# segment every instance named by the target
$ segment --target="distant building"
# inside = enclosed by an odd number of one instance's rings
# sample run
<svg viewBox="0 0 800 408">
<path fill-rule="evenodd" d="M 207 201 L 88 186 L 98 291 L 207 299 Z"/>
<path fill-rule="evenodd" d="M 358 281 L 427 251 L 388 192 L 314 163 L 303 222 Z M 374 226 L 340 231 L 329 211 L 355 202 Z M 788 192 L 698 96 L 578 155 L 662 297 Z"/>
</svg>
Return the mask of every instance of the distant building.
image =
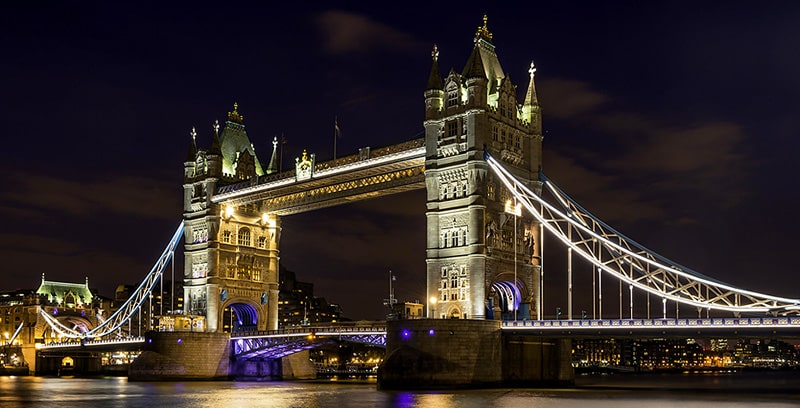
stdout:
<svg viewBox="0 0 800 408">
<path fill-rule="evenodd" d="M 408 319 L 417 319 L 424 318 L 424 308 L 423 304 L 416 302 L 399 302 L 392 305 L 392 316 L 397 319 L 403 320 Z"/>
<path fill-rule="evenodd" d="M 85 331 L 92 329 L 104 318 L 108 318 L 118 304 L 111 299 L 103 297 L 89 287 L 88 278 L 82 283 L 60 282 L 46 280 L 43 273 L 39 287 L 35 289 L 24 289 L 0 293 L 0 332 L 4 346 L 0 352 L 0 361 L 3 365 L 22 366 L 35 362 L 35 343 L 65 341 L 59 333 L 51 328 L 40 314 L 40 310 L 48 314 L 67 327 L 76 327 Z"/>
<path fill-rule="evenodd" d="M 298 281 L 294 272 L 281 268 L 280 274 L 278 311 L 279 315 L 279 327 L 282 328 L 329 322 L 338 322 L 343 320 L 341 308 L 336 304 L 328 303 L 325 298 L 314 296 L 314 284 L 306 282 Z"/>
</svg>

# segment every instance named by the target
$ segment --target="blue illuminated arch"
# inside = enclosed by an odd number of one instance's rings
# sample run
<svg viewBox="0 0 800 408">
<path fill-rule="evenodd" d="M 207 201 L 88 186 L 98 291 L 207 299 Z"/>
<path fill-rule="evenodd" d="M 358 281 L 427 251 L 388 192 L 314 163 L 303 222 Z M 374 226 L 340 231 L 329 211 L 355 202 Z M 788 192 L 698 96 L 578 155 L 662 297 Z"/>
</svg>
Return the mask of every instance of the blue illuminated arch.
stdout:
<svg viewBox="0 0 800 408">
<path fill-rule="evenodd" d="M 234 315 L 232 319 L 233 326 L 232 329 L 233 332 L 256 331 L 258 323 L 258 311 L 255 306 L 247 303 L 232 303 L 227 306 L 232 310 Z"/>
<path fill-rule="evenodd" d="M 513 282 L 503 281 L 493 282 L 491 287 L 497 295 L 500 303 L 499 307 L 504 320 L 510 319 L 509 315 L 518 310 L 521 300 L 520 284 L 514 285 Z"/>
</svg>

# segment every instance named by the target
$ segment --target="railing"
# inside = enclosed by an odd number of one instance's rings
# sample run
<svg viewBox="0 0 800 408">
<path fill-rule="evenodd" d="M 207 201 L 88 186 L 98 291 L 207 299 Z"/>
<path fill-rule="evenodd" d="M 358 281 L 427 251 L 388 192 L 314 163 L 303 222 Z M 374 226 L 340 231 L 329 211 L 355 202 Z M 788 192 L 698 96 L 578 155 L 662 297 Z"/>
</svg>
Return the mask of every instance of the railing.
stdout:
<svg viewBox="0 0 800 408">
<path fill-rule="evenodd" d="M 69 341 L 61 342 L 57 342 L 41 343 L 36 346 L 37 349 L 53 349 L 74 348 L 98 346 L 118 344 L 129 344 L 144 343 L 146 338 L 139 336 L 135 337 L 98 340 Z"/>
<path fill-rule="evenodd" d="M 589 319 L 581 320 L 542 320 L 502 321 L 502 329 L 506 330 L 531 329 L 587 329 L 612 329 L 629 328 L 644 329 L 651 328 L 659 330 L 673 328 L 744 328 L 748 327 L 757 328 L 800 328 L 800 317 L 733 317 L 729 318 L 694 318 L 672 319 L 613 319 L 593 320 Z"/>
<path fill-rule="evenodd" d="M 366 325 L 358 325 L 343 323 L 343 325 L 309 326 L 268 331 L 263 331 L 234 333 L 230 339 L 261 338 L 298 337 L 311 335 L 318 336 L 329 336 L 358 334 L 362 335 L 367 334 L 386 334 L 386 324 Z"/>
<path fill-rule="evenodd" d="M 364 163 L 381 163 L 394 158 L 406 156 L 419 150 L 419 155 L 424 155 L 425 139 L 416 139 L 390 146 L 366 150 L 357 154 L 342 157 L 329 161 L 314 164 L 314 177 L 321 177 L 332 174 L 353 169 L 360 166 Z M 248 180 L 219 187 L 215 194 L 213 201 L 219 202 L 232 197 L 251 192 L 267 190 L 295 183 L 295 170 L 290 170 L 275 174 L 258 177 L 257 181 Z"/>
</svg>

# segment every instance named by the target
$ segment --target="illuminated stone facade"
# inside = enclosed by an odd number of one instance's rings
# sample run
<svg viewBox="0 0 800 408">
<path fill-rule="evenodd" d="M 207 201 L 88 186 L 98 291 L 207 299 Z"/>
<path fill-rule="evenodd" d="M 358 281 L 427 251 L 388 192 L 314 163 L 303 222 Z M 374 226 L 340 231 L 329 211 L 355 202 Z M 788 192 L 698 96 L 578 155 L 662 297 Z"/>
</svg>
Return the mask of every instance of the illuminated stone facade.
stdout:
<svg viewBox="0 0 800 408">
<path fill-rule="evenodd" d="M 506 167 L 535 191 L 540 191 L 538 172 L 541 166 L 541 147 L 542 137 L 539 107 L 533 80 L 535 69 L 531 66 L 528 87 L 523 103 L 517 103 L 516 87 L 501 68 L 485 19 L 475 36 L 475 46 L 461 74 L 451 70 L 443 80 L 439 73 L 438 49 L 434 47 L 432 68 L 425 95 L 426 118 L 424 123 L 426 151 L 425 174 L 427 193 L 427 283 L 430 317 L 484 319 L 515 318 L 525 318 L 536 317 L 539 294 L 539 227 L 530 216 L 515 216 L 504 209 L 512 194 L 490 175 L 484 156 L 484 150 L 503 162 Z"/>
<path fill-rule="evenodd" d="M 190 150 L 184 165 L 184 220 L 185 224 L 184 311 L 187 315 L 206 317 L 207 331 L 224 331 L 277 329 L 278 316 L 278 278 L 280 219 L 273 214 L 268 214 L 257 202 L 238 205 L 214 203 L 212 199 L 219 185 L 245 180 L 255 180 L 259 176 L 276 172 L 274 152 L 268 170 L 264 172 L 246 133 L 238 106 L 234 105 L 234 110 L 228 114 L 228 120 L 220 135 L 219 125 L 214 125 L 211 146 L 208 150 L 198 150 L 193 129 Z"/>
<path fill-rule="evenodd" d="M 310 210 L 425 187 L 427 191 L 427 282 L 430 316 L 478 319 L 536 318 L 539 295 L 539 229 L 530 216 L 510 214 L 506 208 L 513 195 L 491 176 L 483 154 L 485 149 L 536 192 L 542 189 L 537 175 L 541 165 L 541 120 L 531 67 L 527 92 L 521 104 L 517 102 L 516 87 L 500 66 L 485 20 L 475 36 L 475 46 L 461 74 L 452 70 L 443 80 L 438 71 L 438 52 L 434 49 L 432 70 L 425 94 L 425 138 L 379 149 L 362 148 L 358 154 L 318 164 L 314 155 L 303 152 L 292 172 L 277 173 L 275 146 L 269 166 L 263 170 L 244 129 L 243 120 L 235 105 L 221 135 L 216 125 L 209 150 L 198 150 L 192 132 L 192 144 L 184 166 L 185 272 L 184 300 L 186 314 L 207 317 L 209 331 L 278 329 L 278 282 L 280 217 Z"/>
</svg>

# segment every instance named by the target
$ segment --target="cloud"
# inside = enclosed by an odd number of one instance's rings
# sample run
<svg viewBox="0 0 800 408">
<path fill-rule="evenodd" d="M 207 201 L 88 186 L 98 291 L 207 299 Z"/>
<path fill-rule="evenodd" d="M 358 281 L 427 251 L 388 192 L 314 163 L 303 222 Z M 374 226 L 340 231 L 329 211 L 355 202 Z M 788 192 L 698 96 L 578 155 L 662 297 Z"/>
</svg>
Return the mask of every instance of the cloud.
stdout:
<svg viewBox="0 0 800 408">
<path fill-rule="evenodd" d="M 151 219 L 174 220 L 180 213 L 180 196 L 171 183 L 161 180 L 127 176 L 94 181 L 60 178 L 34 174 L 16 174 L 13 180 L 6 180 L 7 185 L 11 184 L 15 186 L 0 195 L 6 206 L 11 208 L 23 217 L 34 217 L 41 211 L 80 216 L 88 216 L 100 213 L 132 216 Z"/>
<path fill-rule="evenodd" d="M 568 157 L 560 153 L 551 152 L 546 154 L 546 163 L 547 173 L 557 175 L 558 179 L 554 181 L 569 195 L 594 215 L 613 225 L 616 221 L 632 222 L 663 217 L 664 211 L 656 203 L 648 201 L 637 189 L 628 187 L 622 178 L 607 171 L 591 169 L 572 157 Z"/>
<path fill-rule="evenodd" d="M 323 49 L 330 54 L 362 53 L 376 49 L 387 48 L 403 50 L 414 48 L 415 40 L 409 35 L 384 24 L 370 19 L 362 15 L 338 11 L 329 11 L 321 14 L 315 19 L 323 38 Z"/>
<path fill-rule="evenodd" d="M 563 138 L 545 148 L 545 169 L 575 199 L 591 200 L 585 207 L 607 221 L 623 220 L 627 222 L 665 219 L 665 213 L 675 214 L 674 210 L 666 210 L 675 201 L 689 201 L 718 208 L 737 206 L 747 195 L 746 185 L 753 162 L 745 148 L 746 135 L 740 125 L 727 121 L 695 121 L 674 119 L 612 106 L 609 102 L 615 99 L 581 81 L 559 79 L 543 82 L 542 92 L 545 96 L 545 119 L 559 122 L 571 131 L 579 131 L 588 137 Z M 677 214 L 674 222 L 684 225 L 695 223 L 692 216 Z M 696 211 L 685 203 L 680 211 Z"/>
<path fill-rule="evenodd" d="M 609 96 L 597 91 L 591 89 L 589 84 L 581 81 L 564 79 L 547 79 L 537 84 L 538 92 L 542 97 L 547 118 L 551 118 L 557 120 L 574 118 L 592 111 L 600 107 L 610 100 Z"/>
<path fill-rule="evenodd" d="M 87 248 L 72 239 L 59 239 L 20 233 L 22 234 L 0 234 L 0 259 L 5 260 L 2 266 L 4 273 L 3 290 L 15 288 L 34 288 L 38 285 L 41 274 L 45 273 L 48 280 L 75 282 L 82 282 L 84 276 L 90 277 L 90 287 L 101 288 L 101 293 L 105 295 L 120 283 L 136 283 L 147 273 L 149 266 L 124 251 L 118 252 Z"/>
</svg>

